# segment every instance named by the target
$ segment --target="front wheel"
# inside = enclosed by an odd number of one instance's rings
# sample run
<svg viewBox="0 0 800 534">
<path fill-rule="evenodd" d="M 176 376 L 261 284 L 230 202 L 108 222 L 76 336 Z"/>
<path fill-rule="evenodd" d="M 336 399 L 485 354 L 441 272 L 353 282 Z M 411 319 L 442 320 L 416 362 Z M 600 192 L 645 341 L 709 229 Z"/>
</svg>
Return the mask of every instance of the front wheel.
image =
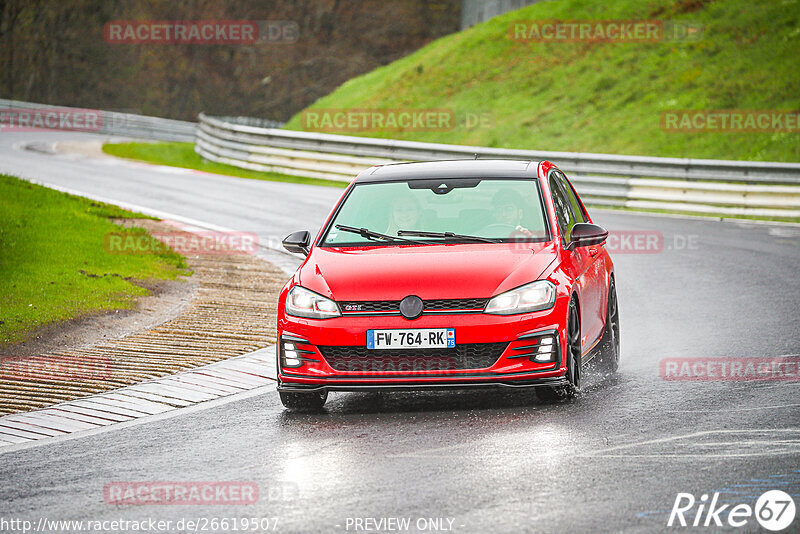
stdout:
<svg viewBox="0 0 800 534">
<path fill-rule="evenodd" d="M 289 410 L 303 412 L 320 412 L 325 403 L 329 394 L 326 390 L 321 392 L 279 392 L 280 399 L 283 405 Z"/>
<path fill-rule="evenodd" d="M 582 360 L 580 320 L 576 300 L 571 300 L 568 317 L 566 359 L 568 384 L 560 386 L 538 388 L 536 393 L 539 398 L 546 401 L 556 401 L 575 397 L 580 389 L 582 370 Z"/>
</svg>

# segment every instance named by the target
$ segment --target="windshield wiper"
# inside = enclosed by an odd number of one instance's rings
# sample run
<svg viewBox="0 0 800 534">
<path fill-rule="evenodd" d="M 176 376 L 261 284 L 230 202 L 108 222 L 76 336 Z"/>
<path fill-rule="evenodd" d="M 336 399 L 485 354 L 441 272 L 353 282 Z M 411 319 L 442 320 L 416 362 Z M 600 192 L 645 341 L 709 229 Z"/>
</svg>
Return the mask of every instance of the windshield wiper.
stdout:
<svg viewBox="0 0 800 534">
<path fill-rule="evenodd" d="M 402 235 L 449 239 L 455 239 L 469 241 L 473 241 L 491 243 L 497 243 L 497 240 L 479 236 L 457 234 L 450 232 L 434 232 L 410 230 L 398 230 L 397 234 Z"/>
<path fill-rule="evenodd" d="M 393 242 L 398 242 L 420 244 L 420 242 L 402 238 L 400 237 L 388 235 L 373 231 L 366 228 L 359 228 L 342 225 L 335 225 L 335 228 L 347 232 L 355 233 L 367 239 L 370 239 L 378 241 Z"/>
</svg>

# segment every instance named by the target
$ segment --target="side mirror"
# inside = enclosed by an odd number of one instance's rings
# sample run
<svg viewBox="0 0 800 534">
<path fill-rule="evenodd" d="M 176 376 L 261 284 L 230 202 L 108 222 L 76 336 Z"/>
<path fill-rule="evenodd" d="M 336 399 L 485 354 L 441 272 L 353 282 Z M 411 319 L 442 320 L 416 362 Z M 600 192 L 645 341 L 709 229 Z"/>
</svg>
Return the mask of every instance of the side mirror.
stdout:
<svg viewBox="0 0 800 534">
<path fill-rule="evenodd" d="M 570 249 L 577 247 L 589 246 L 602 244 L 607 239 L 608 231 L 598 225 L 587 223 L 578 223 L 573 226 L 571 234 L 571 240 L 569 244 Z"/>
<path fill-rule="evenodd" d="M 284 238 L 282 242 L 283 247 L 288 251 L 294 253 L 299 253 L 307 256 L 310 251 L 311 236 L 309 231 L 299 231 L 291 234 Z"/>
</svg>

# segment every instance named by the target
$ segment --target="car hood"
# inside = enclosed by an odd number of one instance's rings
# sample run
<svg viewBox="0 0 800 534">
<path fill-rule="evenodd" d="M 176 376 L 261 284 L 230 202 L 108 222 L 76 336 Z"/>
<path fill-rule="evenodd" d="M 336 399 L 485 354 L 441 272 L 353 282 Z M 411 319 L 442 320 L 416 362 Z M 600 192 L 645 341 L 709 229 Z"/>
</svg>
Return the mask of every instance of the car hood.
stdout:
<svg viewBox="0 0 800 534">
<path fill-rule="evenodd" d="M 315 248 L 296 275 L 295 281 L 313 291 L 338 301 L 399 300 L 409 295 L 416 295 L 425 299 L 486 298 L 537 279 L 557 257 L 553 242 L 534 243 L 482 244 L 461 244 L 410 246 L 382 246 L 358 248 Z"/>
</svg>

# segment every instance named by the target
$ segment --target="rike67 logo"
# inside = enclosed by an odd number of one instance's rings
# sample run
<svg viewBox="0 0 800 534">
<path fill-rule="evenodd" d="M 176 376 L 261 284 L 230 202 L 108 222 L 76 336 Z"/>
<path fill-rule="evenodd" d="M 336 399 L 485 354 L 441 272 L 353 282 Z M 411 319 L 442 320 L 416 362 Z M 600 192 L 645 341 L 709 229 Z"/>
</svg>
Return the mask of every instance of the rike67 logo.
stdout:
<svg viewBox="0 0 800 534">
<path fill-rule="evenodd" d="M 762 494 L 756 501 L 754 506 L 745 503 L 735 504 L 728 503 L 724 504 L 719 504 L 719 493 L 714 493 L 709 502 L 709 494 L 703 494 L 699 500 L 689 493 L 679 493 L 676 498 L 667 523 L 667 527 L 742 527 L 749 524 L 754 517 L 760 526 L 767 530 L 776 532 L 786 529 L 793 523 L 796 513 L 796 507 L 793 498 L 785 492 L 780 490 L 771 490 Z"/>
</svg>

